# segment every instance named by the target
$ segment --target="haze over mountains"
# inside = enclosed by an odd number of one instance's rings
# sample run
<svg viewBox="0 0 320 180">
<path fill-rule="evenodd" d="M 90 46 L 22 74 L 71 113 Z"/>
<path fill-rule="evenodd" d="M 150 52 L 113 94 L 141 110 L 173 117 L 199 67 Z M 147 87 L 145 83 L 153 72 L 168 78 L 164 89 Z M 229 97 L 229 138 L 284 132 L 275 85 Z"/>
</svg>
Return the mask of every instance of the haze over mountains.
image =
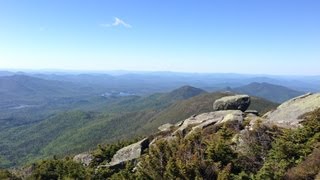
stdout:
<svg viewBox="0 0 320 180">
<path fill-rule="evenodd" d="M 287 76 L 265 75 L 233 74 L 233 73 L 188 73 L 164 72 L 141 72 L 119 71 L 112 71 L 104 73 L 86 72 L 44 72 L 40 71 L 24 73 L 25 72 L 18 72 L 0 71 L 0 76 L 23 75 L 35 77 L 48 80 L 54 80 L 71 82 L 89 85 L 98 85 L 109 88 L 124 88 L 129 87 L 134 88 L 134 83 L 141 86 L 146 85 L 155 85 L 155 87 L 150 87 L 144 91 L 140 90 L 140 93 L 150 93 L 150 91 L 157 91 L 155 92 L 172 90 L 183 85 L 189 85 L 205 89 L 220 89 L 229 86 L 232 88 L 246 85 L 253 82 L 263 83 L 261 82 L 284 86 L 297 91 L 316 91 L 320 90 L 319 83 L 320 85 L 320 76 Z"/>
</svg>

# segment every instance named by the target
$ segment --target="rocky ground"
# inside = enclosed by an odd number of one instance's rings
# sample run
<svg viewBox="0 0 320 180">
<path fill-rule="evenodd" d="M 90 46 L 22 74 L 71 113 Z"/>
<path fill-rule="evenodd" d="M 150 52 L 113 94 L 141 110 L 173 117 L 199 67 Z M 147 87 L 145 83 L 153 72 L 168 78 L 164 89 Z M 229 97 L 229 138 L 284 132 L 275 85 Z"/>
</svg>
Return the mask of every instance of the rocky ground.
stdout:
<svg viewBox="0 0 320 180">
<path fill-rule="evenodd" d="M 215 101 L 213 105 L 213 112 L 201 114 L 191 116 L 191 117 L 176 124 L 165 124 L 159 127 L 159 129 L 162 133 L 156 134 L 121 149 L 114 155 L 111 161 L 102 167 L 116 167 L 128 161 L 131 161 L 139 158 L 149 146 L 154 144 L 158 141 L 165 139 L 167 141 L 173 140 L 178 134 L 182 134 L 185 137 L 189 136 L 197 131 L 220 126 L 226 123 L 232 124 L 235 129 L 239 130 L 239 134 L 234 137 L 234 141 L 238 142 L 238 149 L 241 149 L 240 146 L 246 146 L 242 144 L 241 137 L 243 136 L 253 129 L 256 123 L 262 123 L 271 126 L 277 126 L 285 128 L 297 128 L 301 126 L 302 118 L 303 115 L 320 107 L 320 94 L 310 94 L 310 93 L 290 100 L 282 104 L 276 109 L 267 113 L 262 116 L 258 116 L 259 112 L 252 110 L 247 110 L 250 104 L 250 97 L 247 95 L 237 95 L 224 97 Z M 93 158 L 91 154 L 82 154 L 74 157 L 74 160 L 88 166 Z M 244 124 L 245 121 L 248 124 Z M 97 167 L 101 168 L 102 166 Z"/>
</svg>

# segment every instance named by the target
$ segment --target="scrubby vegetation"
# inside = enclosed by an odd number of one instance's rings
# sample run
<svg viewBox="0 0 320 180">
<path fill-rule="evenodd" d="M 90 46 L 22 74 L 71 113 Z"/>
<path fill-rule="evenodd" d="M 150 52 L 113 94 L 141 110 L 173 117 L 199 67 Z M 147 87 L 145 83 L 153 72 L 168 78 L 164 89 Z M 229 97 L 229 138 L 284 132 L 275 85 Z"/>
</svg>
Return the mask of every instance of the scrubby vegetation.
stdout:
<svg viewBox="0 0 320 180">
<path fill-rule="evenodd" d="M 16 180 L 17 180 L 21 179 L 19 178 L 10 172 L 11 171 L 5 170 L 1 170 L 0 168 L 0 179 Z"/>
<path fill-rule="evenodd" d="M 160 140 L 150 146 L 147 152 L 139 159 L 138 163 L 134 161 L 129 162 L 122 168 L 117 168 L 99 167 L 109 161 L 118 149 L 128 144 L 123 142 L 111 145 L 99 146 L 93 153 L 94 159 L 90 166 L 85 167 L 70 160 L 70 158 L 48 160 L 39 162 L 34 166 L 34 170 L 31 177 L 38 179 L 42 179 L 51 177 L 51 179 L 138 179 L 259 179 L 313 179 L 319 174 L 320 168 L 320 109 L 307 115 L 303 127 L 294 130 L 282 129 L 275 127 L 270 127 L 257 123 L 252 131 L 248 134 L 242 133 L 243 141 L 248 145 L 246 149 L 236 149 L 237 145 L 234 139 L 240 133 L 229 124 L 225 124 L 214 131 L 199 131 L 184 138 L 181 133 L 177 138 L 170 141 Z"/>
<path fill-rule="evenodd" d="M 33 172 L 29 179 L 84 179 L 89 178 L 89 176 L 88 172 L 85 168 L 85 167 L 78 163 L 75 163 L 72 159 L 66 158 L 64 159 L 58 159 L 46 160 L 36 164 Z"/>
<path fill-rule="evenodd" d="M 112 144 L 100 145 L 92 152 L 93 158 L 94 156 L 92 163 L 86 167 L 81 164 L 76 162 L 72 160 L 72 158 L 68 157 L 61 159 L 57 159 L 55 156 L 51 159 L 40 161 L 34 164 L 30 167 L 32 170 L 32 174 L 27 177 L 27 179 L 75 179 L 110 179 L 127 179 L 123 177 L 133 177 L 132 170 L 134 168 L 134 164 L 130 162 L 127 163 L 124 169 L 115 169 L 104 167 L 98 167 L 104 165 L 109 162 L 115 153 L 121 148 L 132 143 L 137 140 L 132 141 L 125 141 Z"/>
<path fill-rule="evenodd" d="M 258 124 L 257 127 L 246 136 L 247 151 L 243 152 L 238 152 L 233 149 L 233 145 L 232 138 L 234 134 L 233 129 L 223 127 L 217 133 L 211 134 L 205 134 L 201 133 L 195 134 L 191 137 L 178 139 L 170 143 L 160 142 L 157 145 L 150 148 L 149 152 L 143 159 L 139 165 L 142 175 L 151 179 L 161 179 L 162 176 L 165 179 L 203 179 L 281 179 L 285 177 L 300 177 L 300 179 L 312 179 L 320 172 L 319 161 L 320 125 L 320 109 L 306 116 L 304 127 L 294 130 L 281 130 L 275 127 L 267 127 Z M 300 170 L 299 176 L 295 176 Z"/>
<path fill-rule="evenodd" d="M 197 179 L 205 177 L 209 179 L 214 179 L 223 176 L 225 171 L 231 168 L 233 159 L 237 156 L 231 148 L 231 139 L 233 134 L 228 128 L 223 128 L 216 133 L 211 135 L 205 135 L 200 132 L 194 134 L 187 138 L 179 138 L 169 143 L 162 141 L 151 147 L 148 154 L 142 158 L 141 162 L 139 165 L 138 175 L 152 179 Z"/>
<path fill-rule="evenodd" d="M 313 155 L 316 156 L 317 151 L 316 149 L 320 142 L 320 111 L 319 109 L 314 112 L 307 115 L 306 120 L 303 125 L 305 126 L 296 130 L 284 130 L 283 134 L 278 137 L 273 143 L 266 160 L 265 161 L 264 165 L 258 173 L 257 177 L 264 179 L 278 179 L 284 177 L 284 176 L 288 169 L 298 165 L 303 162 L 305 165 L 304 167 L 310 166 L 309 163 L 315 163 L 309 158 L 310 161 L 304 161 L 311 152 L 315 151 Z M 307 172 L 306 177 L 301 179 L 306 179 L 308 174 Z M 320 167 L 316 171 L 320 172 Z M 288 172 L 288 176 L 292 173 Z M 299 166 L 295 168 L 299 169 Z M 313 174 L 314 177 L 317 174 Z M 317 166 L 314 167 L 317 168 Z"/>
</svg>

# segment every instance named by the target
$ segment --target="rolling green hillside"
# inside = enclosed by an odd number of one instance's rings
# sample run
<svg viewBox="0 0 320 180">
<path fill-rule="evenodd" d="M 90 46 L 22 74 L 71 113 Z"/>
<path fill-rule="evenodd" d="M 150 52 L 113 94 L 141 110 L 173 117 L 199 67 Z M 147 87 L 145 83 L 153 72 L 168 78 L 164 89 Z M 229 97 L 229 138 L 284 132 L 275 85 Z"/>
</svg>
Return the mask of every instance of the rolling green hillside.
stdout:
<svg viewBox="0 0 320 180">
<path fill-rule="evenodd" d="M 87 105 L 91 106 L 98 103 L 99 99 L 93 97 L 100 95 L 104 90 L 94 87 L 81 86 L 75 83 L 51 80 L 47 80 L 23 75 L 14 75 L 12 76 L 0 76 L 0 129 L 13 127 L 41 121 L 57 113 L 75 108 L 76 107 L 88 107 Z"/>
<path fill-rule="evenodd" d="M 99 143 L 114 141 L 146 133 L 143 129 L 139 128 L 150 119 L 155 116 L 157 112 L 177 101 L 204 93 L 205 91 L 195 88 L 186 86 L 169 93 L 160 93 L 145 97 L 132 96 L 115 98 L 111 97 L 107 98 L 102 97 L 90 99 L 87 103 L 72 106 L 65 109 L 74 109 L 65 112 L 54 114 L 44 120 L 37 121 L 24 124 L 17 124 L 14 126 L 6 126 L 2 125 L 2 131 L 0 131 L 0 147 L 1 145 L 0 154 L 3 159 L 2 166 L 10 166 L 30 161 L 40 157 L 44 157 L 56 154 L 64 154 L 86 150 L 94 146 Z M 33 114 L 29 114 L 30 119 L 34 118 Z M 88 112 L 92 110 L 95 112 Z"/>
</svg>

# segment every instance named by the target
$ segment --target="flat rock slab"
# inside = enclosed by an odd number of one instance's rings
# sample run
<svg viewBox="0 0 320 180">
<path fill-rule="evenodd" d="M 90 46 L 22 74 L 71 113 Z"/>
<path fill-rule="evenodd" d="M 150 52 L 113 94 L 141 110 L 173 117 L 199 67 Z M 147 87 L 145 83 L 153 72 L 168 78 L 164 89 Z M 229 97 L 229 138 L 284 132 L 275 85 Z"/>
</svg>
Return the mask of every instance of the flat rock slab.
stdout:
<svg viewBox="0 0 320 180">
<path fill-rule="evenodd" d="M 111 161 L 107 166 L 112 167 L 112 166 L 116 166 L 124 162 L 136 159 L 140 157 L 142 153 L 149 145 L 149 139 L 147 138 L 144 139 L 138 142 L 125 147 L 117 151 L 115 155 L 113 157 Z"/>
<path fill-rule="evenodd" d="M 238 118 L 242 120 L 243 113 L 241 111 L 237 110 L 226 110 L 222 111 L 217 111 L 206 113 L 201 114 L 196 116 L 193 116 L 183 121 L 183 124 L 172 134 L 175 134 L 179 132 L 179 131 L 184 132 L 190 126 L 194 126 L 193 129 L 194 130 L 198 128 L 202 129 L 219 122 L 221 122 L 221 123 L 229 121 L 236 118 L 238 119 Z"/>
<path fill-rule="evenodd" d="M 285 128 L 296 128 L 301 126 L 299 123 L 304 120 L 300 117 L 305 114 L 313 111 L 319 108 L 320 108 L 320 93 L 312 94 L 313 93 L 310 93 L 303 95 L 287 101 L 280 105 L 276 110 L 268 112 L 263 116 L 266 120 L 265 119 L 264 123 L 272 124 Z"/>
<path fill-rule="evenodd" d="M 229 122 L 237 122 L 238 125 L 242 124 L 244 117 L 244 115 L 242 111 L 238 110 L 228 110 L 224 111 L 218 111 L 210 113 L 207 114 L 212 117 L 210 118 L 209 118 L 201 123 L 193 127 L 192 128 L 190 132 L 189 132 L 187 136 L 192 134 L 193 133 L 197 130 L 201 130 L 213 125 L 217 125 Z"/>
</svg>

